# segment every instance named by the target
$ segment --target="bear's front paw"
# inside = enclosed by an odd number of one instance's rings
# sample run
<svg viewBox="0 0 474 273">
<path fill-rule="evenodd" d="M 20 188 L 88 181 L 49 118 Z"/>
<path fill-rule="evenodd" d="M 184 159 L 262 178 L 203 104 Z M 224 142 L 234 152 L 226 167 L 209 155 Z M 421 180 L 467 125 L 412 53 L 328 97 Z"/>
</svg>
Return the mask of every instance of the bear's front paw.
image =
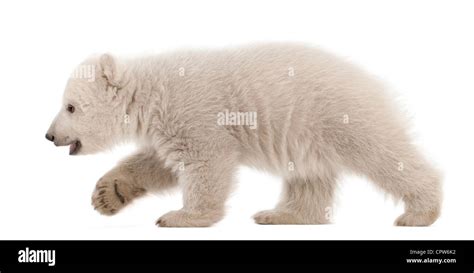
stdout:
<svg viewBox="0 0 474 273">
<path fill-rule="evenodd" d="M 289 225 L 312 224 L 327 224 L 329 223 L 328 219 L 322 219 L 314 217 L 302 217 L 296 214 L 298 213 L 296 212 L 287 211 L 283 211 L 276 209 L 272 210 L 268 210 L 262 211 L 258 213 L 253 216 L 254 219 L 257 224 L 266 225 Z"/>
<path fill-rule="evenodd" d="M 288 224 L 297 224 L 299 221 L 292 215 L 288 213 L 276 210 L 267 210 L 259 212 L 253 216 L 254 219 L 257 224 L 266 225 Z"/>
<path fill-rule="evenodd" d="M 144 194 L 146 189 L 135 187 L 129 184 L 125 179 L 117 177 L 118 178 L 110 177 L 106 175 L 99 180 L 93 193 L 92 198 L 92 204 L 96 210 L 105 215 L 112 215 L 118 212 L 122 208 L 135 198 Z"/>
<path fill-rule="evenodd" d="M 222 211 L 216 210 L 218 211 L 197 212 L 192 212 L 184 210 L 179 210 L 175 211 L 171 211 L 162 216 L 156 221 L 156 225 L 163 227 L 208 227 L 212 225 L 221 219 L 223 215 Z"/>
</svg>

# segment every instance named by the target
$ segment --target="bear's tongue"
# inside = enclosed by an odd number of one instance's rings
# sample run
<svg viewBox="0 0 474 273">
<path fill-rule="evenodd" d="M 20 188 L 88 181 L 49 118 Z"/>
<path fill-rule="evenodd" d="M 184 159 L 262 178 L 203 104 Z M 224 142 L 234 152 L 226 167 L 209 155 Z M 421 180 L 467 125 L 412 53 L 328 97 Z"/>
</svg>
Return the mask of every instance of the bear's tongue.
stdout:
<svg viewBox="0 0 474 273">
<path fill-rule="evenodd" d="M 69 149 L 69 154 L 72 155 L 76 154 L 80 148 L 81 144 L 80 141 L 74 141 L 74 142 L 70 144 Z"/>
<path fill-rule="evenodd" d="M 77 148 L 77 142 L 74 142 L 70 144 L 69 149 L 69 154 L 72 155 L 75 151 Z"/>
</svg>

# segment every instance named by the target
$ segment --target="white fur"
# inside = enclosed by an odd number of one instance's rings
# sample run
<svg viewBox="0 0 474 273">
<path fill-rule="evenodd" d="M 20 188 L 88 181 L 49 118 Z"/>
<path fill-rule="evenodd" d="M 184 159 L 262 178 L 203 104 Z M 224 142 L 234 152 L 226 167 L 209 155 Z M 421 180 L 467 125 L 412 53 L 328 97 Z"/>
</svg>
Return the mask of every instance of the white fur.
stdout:
<svg viewBox="0 0 474 273">
<path fill-rule="evenodd" d="M 331 206 L 338 175 L 343 171 L 351 171 L 365 176 L 386 192 L 405 202 L 405 213 L 396 220 L 397 225 L 430 225 L 437 219 L 441 206 L 440 175 L 414 147 L 407 133 L 406 122 L 381 84 L 356 67 L 330 54 L 309 46 L 290 44 L 266 44 L 231 49 L 182 51 L 133 59 L 118 59 L 106 54 L 100 57 L 87 59 L 83 64 L 97 67 L 94 82 L 76 78 L 69 80 L 64 96 L 64 106 L 48 131 L 57 145 L 67 145 L 76 140 L 82 143 L 79 154 L 95 153 L 121 141 L 136 141 L 141 147 L 140 151 L 124 160 L 100 180 L 93 195 L 93 205 L 102 213 L 111 215 L 147 190 L 159 190 L 183 184 L 183 209 L 166 214 L 157 221 L 162 226 L 210 226 L 224 216 L 224 204 L 231 190 L 236 169 L 239 164 L 254 166 L 281 176 L 286 180 L 282 199 L 275 209 L 256 214 L 255 221 L 261 224 L 320 224 L 329 222 L 324 213 Z M 256 113 L 257 126 L 253 128 L 247 124 L 218 124 L 218 115 L 226 111 L 236 113 Z M 77 109 L 72 115 L 64 109 L 70 103 Z"/>
</svg>

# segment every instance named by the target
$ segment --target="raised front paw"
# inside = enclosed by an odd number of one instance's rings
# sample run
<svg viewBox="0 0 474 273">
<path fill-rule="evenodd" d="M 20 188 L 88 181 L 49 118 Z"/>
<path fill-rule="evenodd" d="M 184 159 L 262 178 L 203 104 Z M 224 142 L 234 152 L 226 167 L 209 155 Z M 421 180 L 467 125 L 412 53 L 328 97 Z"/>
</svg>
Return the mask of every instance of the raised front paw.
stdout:
<svg viewBox="0 0 474 273">
<path fill-rule="evenodd" d="M 118 176 L 105 175 L 98 181 L 95 189 L 92 196 L 92 204 L 96 210 L 105 215 L 112 215 L 118 212 L 122 208 L 131 202 L 133 199 L 142 195 L 145 193 L 145 189 L 141 188 L 135 186 L 130 184 L 124 177 Z"/>
</svg>

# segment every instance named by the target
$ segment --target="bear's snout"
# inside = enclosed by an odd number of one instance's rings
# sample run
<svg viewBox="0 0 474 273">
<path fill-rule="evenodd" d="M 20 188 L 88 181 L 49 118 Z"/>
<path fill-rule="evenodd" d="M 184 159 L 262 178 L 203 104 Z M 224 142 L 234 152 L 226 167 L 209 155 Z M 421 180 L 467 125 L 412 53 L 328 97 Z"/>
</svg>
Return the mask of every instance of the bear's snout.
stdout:
<svg viewBox="0 0 474 273">
<path fill-rule="evenodd" d="M 54 136 L 54 135 L 48 133 L 47 132 L 45 136 L 47 140 L 54 142 L 55 137 Z"/>
</svg>

